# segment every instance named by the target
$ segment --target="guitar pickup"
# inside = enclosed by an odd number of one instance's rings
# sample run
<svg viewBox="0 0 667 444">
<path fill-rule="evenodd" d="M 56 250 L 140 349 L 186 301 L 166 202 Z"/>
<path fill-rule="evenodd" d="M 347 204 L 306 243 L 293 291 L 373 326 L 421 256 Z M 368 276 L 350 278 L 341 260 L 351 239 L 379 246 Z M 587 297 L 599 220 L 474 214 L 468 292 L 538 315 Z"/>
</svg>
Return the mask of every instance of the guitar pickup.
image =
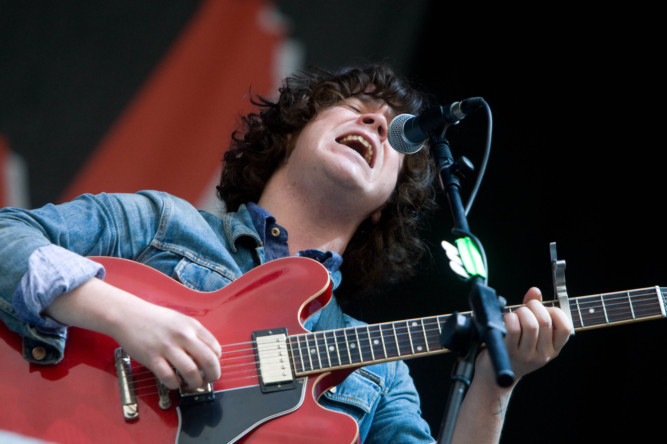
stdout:
<svg viewBox="0 0 667 444">
<path fill-rule="evenodd" d="M 287 329 L 271 329 L 269 330 L 256 331 L 251 334 L 254 341 L 257 358 L 261 389 L 264 392 L 270 392 L 295 388 L 294 378 L 290 362 L 287 344 Z"/>
<path fill-rule="evenodd" d="M 180 405 L 186 404 L 190 404 L 208 402 L 215 400 L 215 395 L 212 383 L 208 383 L 192 390 L 184 388 L 179 388 L 180 398 Z"/>
</svg>

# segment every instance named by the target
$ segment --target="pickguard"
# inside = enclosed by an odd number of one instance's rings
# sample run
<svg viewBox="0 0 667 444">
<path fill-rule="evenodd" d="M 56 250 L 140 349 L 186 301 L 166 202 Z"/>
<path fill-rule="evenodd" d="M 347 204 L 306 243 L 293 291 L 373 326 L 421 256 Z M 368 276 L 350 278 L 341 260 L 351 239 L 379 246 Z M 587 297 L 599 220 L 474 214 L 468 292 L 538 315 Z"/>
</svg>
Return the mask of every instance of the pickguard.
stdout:
<svg viewBox="0 0 667 444">
<path fill-rule="evenodd" d="M 179 420 L 179 428 L 177 438 L 178 444 L 210 442 L 221 443 L 233 443 L 261 424 L 273 418 L 293 412 L 302 404 L 305 394 L 306 378 L 297 380 L 294 388 L 286 390 L 268 392 L 262 392 L 259 385 L 231 390 L 214 392 L 214 400 L 198 403 L 181 403 L 178 408 Z"/>
</svg>

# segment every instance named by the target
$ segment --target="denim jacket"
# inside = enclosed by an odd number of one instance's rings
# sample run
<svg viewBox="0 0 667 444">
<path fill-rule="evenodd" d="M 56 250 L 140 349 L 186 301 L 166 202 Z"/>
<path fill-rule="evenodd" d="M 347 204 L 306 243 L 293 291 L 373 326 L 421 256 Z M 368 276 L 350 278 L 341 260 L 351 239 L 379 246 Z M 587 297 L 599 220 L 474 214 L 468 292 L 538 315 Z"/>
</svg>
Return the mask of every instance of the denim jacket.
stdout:
<svg viewBox="0 0 667 444">
<path fill-rule="evenodd" d="M 0 211 L 0 317 L 5 324 L 23 337 L 24 358 L 44 364 L 57 363 L 65 351 L 66 327 L 38 314 L 55 296 L 46 294 L 25 296 L 17 290 L 31 260 L 37 260 L 33 251 L 53 243 L 82 256 L 115 256 L 142 262 L 177 280 L 189 288 L 201 291 L 213 291 L 223 287 L 254 267 L 265 262 L 264 245 L 246 206 L 242 205 L 237 212 L 223 212 L 220 217 L 196 209 L 185 201 L 165 193 L 146 191 L 134 194 L 113 194 L 85 195 L 62 205 L 48 205 L 36 210 L 6 209 Z M 399 361 L 368 366 L 357 370 L 338 386 L 324 393 L 319 400 L 325 407 L 346 413 L 357 420 L 362 441 L 369 443 L 410 443 L 433 442 L 427 423 L 420 417 L 419 398 L 405 363 Z M 357 325 L 361 323 L 342 313 L 335 299 L 307 321 L 306 326 L 313 331 Z M 58 282 L 58 293 L 66 292 L 93 276 L 103 277 L 104 272 L 91 261 L 76 256 L 72 263 L 51 265 L 55 267 L 80 267 L 78 280 L 69 278 L 66 272 Z M 335 287 L 340 283 L 340 271 L 332 270 L 331 277 Z M 47 351 L 36 361 L 33 351 L 37 347 Z"/>
</svg>

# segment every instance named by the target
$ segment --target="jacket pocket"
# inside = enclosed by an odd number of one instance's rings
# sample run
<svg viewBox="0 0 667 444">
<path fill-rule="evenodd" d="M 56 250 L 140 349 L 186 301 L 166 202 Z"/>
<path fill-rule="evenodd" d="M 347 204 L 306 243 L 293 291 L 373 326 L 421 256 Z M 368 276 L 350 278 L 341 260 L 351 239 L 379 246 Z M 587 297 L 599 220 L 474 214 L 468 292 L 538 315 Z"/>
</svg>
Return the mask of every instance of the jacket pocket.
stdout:
<svg viewBox="0 0 667 444">
<path fill-rule="evenodd" d="M 233 281 L 232 278 L 225 276 L 210 268 L 193 262 L 189 259 L 183 258 L 176 266 L 174 270 L 174 277 L 185 286 L 194 290 L 207 292 L 221 289 Z M 227 276 L 232 276 L 235 274 L 230 271 Z"/>
<path fill-rule="evenodd" d="M 325 403 L 332 406 L 338 405 L 342 408 L 335 408 L 349 414 L 359 421 L 364 415 L 374 411 L 377 403 L 382 391 L 383 381 L 379 376 L 364 369 L 358 369 L 351 374 L 340 384 L 327 391 L 322 395 L 333 404 Z"/>
</svg>

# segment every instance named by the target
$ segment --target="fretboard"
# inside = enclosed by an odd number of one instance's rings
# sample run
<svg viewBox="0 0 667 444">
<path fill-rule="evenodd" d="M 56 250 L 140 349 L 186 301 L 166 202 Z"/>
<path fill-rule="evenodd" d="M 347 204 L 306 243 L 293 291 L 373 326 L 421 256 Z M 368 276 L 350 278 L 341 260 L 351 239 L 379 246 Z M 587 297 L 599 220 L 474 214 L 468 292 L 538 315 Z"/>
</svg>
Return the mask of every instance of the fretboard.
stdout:
<svg viewBox="0 0 667 444">
<path fill-rule="evenodd" d="M 356 367 L 389 361 L 448 352 L 440 343 L 442 329 L 450 314 L 430 317 L 315 332 L 288 336 L 288 340 L 293 372 L 298 376 L 349 367 Z M 642 289 L 570 298 L 568 301 L 575 331 L 619 324 L 665 317 L 665 287 L 651 287 Z M 558 306 L 557 301 L 548 301 L 545 305 Z M 506 312 L 516 310 L 519 306 L 505 308 Z"/>
<path fill-rule="evenodd" d="M 575 330 L 582 330 L 651 319 L 665 317 L 665 293 L 667 289 L 663 287 L 650 287 L 642 289 L 593 295 L 569 299 L 570 312 Z"/>
</svg>

